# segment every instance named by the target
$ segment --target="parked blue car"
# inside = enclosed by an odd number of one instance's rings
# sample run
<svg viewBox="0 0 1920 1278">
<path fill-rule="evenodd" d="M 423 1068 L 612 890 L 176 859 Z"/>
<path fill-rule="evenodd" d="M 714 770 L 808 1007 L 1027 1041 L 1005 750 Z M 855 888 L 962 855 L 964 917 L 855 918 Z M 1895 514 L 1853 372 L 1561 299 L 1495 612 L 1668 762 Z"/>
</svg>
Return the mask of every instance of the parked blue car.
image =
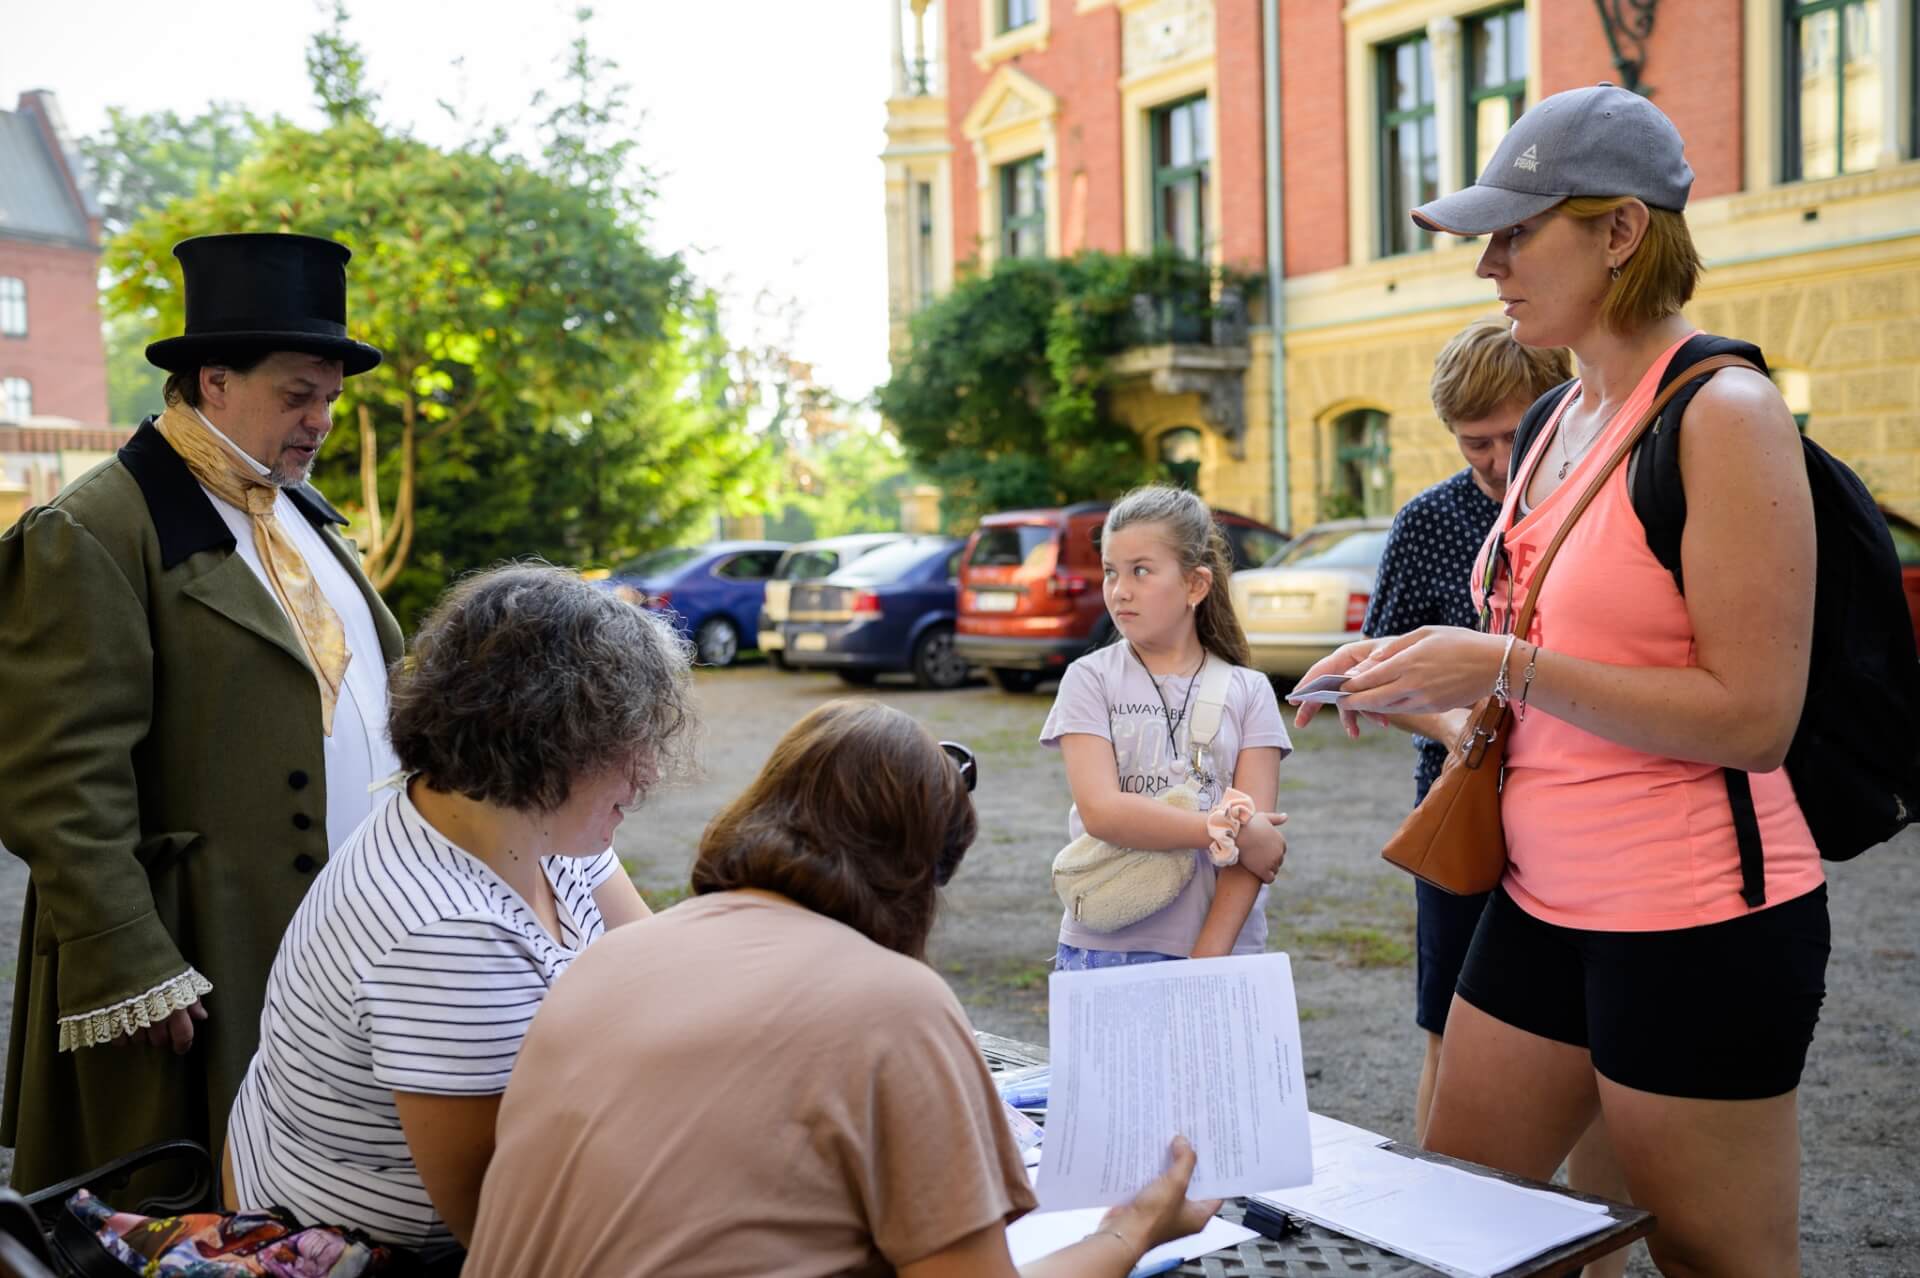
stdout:
<svg viewBox="0 0 1920 1278">
<path fill-rule="evenodd" d="M 630 601 L 671 614 L 679 628 L 694 641 L 700 663 L 724 667 L 736 660 L 744 637 L 756 637 L 765 586 L 788 543 L 767 541 L 715 541 L 698 546 L 663 549 L 642 556 L 614 570 L 605 584 Z"/>
<path fill-rule="evenodd" d="M 830 668 L 849 684 L 868 685 L 884 672 L 910 672 L 920 688 L 952 689 L 964 681 L 970 667 L 954 653 L 952 638 L 956 608 L 958 559 L 965 539 L 922 535 L 876 550 L 823 580 L 795 582 L 782 630 L 786 663 L 793 668 Z"/>
</svg>

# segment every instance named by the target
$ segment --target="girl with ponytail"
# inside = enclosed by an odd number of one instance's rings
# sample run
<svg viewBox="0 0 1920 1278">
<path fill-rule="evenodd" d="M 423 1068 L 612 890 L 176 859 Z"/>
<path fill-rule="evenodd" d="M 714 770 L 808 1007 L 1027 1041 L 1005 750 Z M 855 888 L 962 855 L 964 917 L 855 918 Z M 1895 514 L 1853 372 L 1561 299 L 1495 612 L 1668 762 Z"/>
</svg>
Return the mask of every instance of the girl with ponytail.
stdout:
<svg viewBox="0 0 1920 1278">
<path fill-rule="evenodd" d="M 1262 951 L 1266 939 L 1265 892 L 1285 855 L 1284 816 L 1273 813 L 1280 761 L 1291 749 L 1272 685 L 1248 666 L 1249 648 L 1228 591 L 1230 562 L 1225 542 L 1205 504 L 1190 491 L 1155 485 L 1134 490 L 1111 507 L 1102 532 L 1104 598 L 1118 637 L 1069 666 L 1043 730 L 1041 744 L 1063 751 L 1073 800 L 1068 829 L 1076 841 L 1087 835 L 1119 848 L 1193 860 L 1193 872 L 1168 905 L 1117 929 L 1067 907 L 1055 963 L 1064 970 Z M 1194 722 L 1203 687 L 1218 689 L 1219 723 L 1205 749 L 1195 749 Z"/>
</svg>

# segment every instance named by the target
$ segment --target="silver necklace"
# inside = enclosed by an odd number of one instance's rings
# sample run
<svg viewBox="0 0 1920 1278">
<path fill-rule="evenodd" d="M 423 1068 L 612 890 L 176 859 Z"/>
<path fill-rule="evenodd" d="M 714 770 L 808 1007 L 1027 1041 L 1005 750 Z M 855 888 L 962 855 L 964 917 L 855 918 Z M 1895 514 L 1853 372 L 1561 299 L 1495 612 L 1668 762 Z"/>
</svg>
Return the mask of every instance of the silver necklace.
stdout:
<svg viewBox="0 0 1920 1278">
<path fill-rule="evenodd" d="M 1574 463 L 1590 449 L 1606 425 L 1603 421 L 1584 442 L 1576 452 L 1569 449 L 1566 439 L 1566 425 L 1563 421 L 1555 433 L 1564 459 L 1556 472 L 1558 479 L 1563 480 Z"/>
</svg>

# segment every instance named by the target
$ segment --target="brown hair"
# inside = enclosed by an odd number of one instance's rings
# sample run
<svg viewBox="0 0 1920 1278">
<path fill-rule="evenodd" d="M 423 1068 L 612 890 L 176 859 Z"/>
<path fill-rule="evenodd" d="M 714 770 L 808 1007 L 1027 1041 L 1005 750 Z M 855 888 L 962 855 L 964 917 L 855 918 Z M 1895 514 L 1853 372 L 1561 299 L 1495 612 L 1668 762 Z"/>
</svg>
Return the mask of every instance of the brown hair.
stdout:
<svg viewBox="0 0 1920 1278">
<path fill-rule="evenodd" d="M 690 879 L 695 894 L 754 888 L 777 893 L 854 929 L 888 949 L 921 959 L 934 920 L 937 886 L 949 878 L 977 833 L 973 807 L 958 769 L 922 726 L 899 710 L 871 701 L 841 699 L 822 704 L 783 735 L 757 779 L 704 830 Z"/>
<path fill-rule="evenodd" d="M 1634 255 L 1621 265 L 1619 277 L 1612 281 L 1602 307 L 1601 322 L 1615 334 L 1631 333 L 1681 311 L 1692 297 L 1703 266 L 1681 212 L 1649 207 L 1649 225 Z M 1557 208 L 1578 220 L 1589 221 L 1605 216 L 1630 202 L 1634 197 L 1571 197 Z"/>
<path fill-rule="evenodd" d="M 1512 338 L 1509 322 L 1500 318 L 1483 318 L 1473 322 L 1447 342 L 1436 357 L 1429 391 L 1440 420 L 1451 430 L 1459 423 L 1480 421 L 1512 401 L 1530 404 L 1541 395 L 1572 377 L 1571 361 L 1563 348 L 1529 348 Z"/>
<path fill-rule="evenodd" d="M 405 658 L 390 671 L 388 736 L 402 766 L 433 789 L 522 811 L 551 811 L 566 801 L 574 779 L 603 770 L 632 768 L 655 781 L 685 770 L 695 722 L 691 699 L 689 646 L 662 619 L 545 563 L 502 566 L 467 578 L 450 589 L 422 623 Z"/>
<path fill-rule="evenodd" d="M 1204 649 L 1237 666 L 1251 666 L 1250 647 L 1231 601 L 1231 557 L 1224 537 L 1204 502 L 1191 491 L 1164 485 L 1154 485 L 1133 489 L 1110 508 L 1102 532 L 1102 541 L 1130 524 L 1160 524 L 1186 575 L 1204 567 L 1211 571 L 1211 587 L 1194 610 L 1197 635 Z"/>
<path fill-rule="evenodd" d="M 202 359 L 197 365 L 171 372 L 166 379 L 163 390 L 163 401 L 168 407 L 181 402 L 198 409 L 201 405 L 200 374 L 204 367 L 224 367 L 234 372 L 244 374 L 250 372 L 266 359 L 272 351 L 247 349 L 224 352 Z"/>
</svg>

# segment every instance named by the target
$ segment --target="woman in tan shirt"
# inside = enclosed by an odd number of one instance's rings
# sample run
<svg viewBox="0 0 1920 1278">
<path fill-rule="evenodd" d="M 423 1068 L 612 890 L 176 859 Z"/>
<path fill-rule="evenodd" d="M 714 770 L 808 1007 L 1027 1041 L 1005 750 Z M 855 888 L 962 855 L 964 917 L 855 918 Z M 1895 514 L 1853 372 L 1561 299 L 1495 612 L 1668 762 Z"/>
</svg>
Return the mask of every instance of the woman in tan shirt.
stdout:
<svg viewBox="0 0 1920 1278">
<path fill-rule="evenodd" d="M 873 702 L 841 701 L 819 707 L 785 735 L 760 777 L 705 830 L 691 880 L 697 896 L 642 926 L 615 932 L 583 955 L 547 999 L 527 1036 L 499 1115 L 496 1153 L 483 1192 L 467 1278 L 606 1274 L 979 1276 L 1011 1278 L 1004 1226 L 1034 1206 L 1014 1138 L 961 1006 L 922 958 L 938 897 L 974 837 L 970 755 L 943 750 L 907 715 Z M 1124 1275 L 1150 1246 L 1196 1231 L 1218 1205 L 1185 1201 L 1194 1154 L 1177 1140 L 1170 1170 L 1083 1241 L 1025 1269 L 1026 1275 Z"/>
</svg>

